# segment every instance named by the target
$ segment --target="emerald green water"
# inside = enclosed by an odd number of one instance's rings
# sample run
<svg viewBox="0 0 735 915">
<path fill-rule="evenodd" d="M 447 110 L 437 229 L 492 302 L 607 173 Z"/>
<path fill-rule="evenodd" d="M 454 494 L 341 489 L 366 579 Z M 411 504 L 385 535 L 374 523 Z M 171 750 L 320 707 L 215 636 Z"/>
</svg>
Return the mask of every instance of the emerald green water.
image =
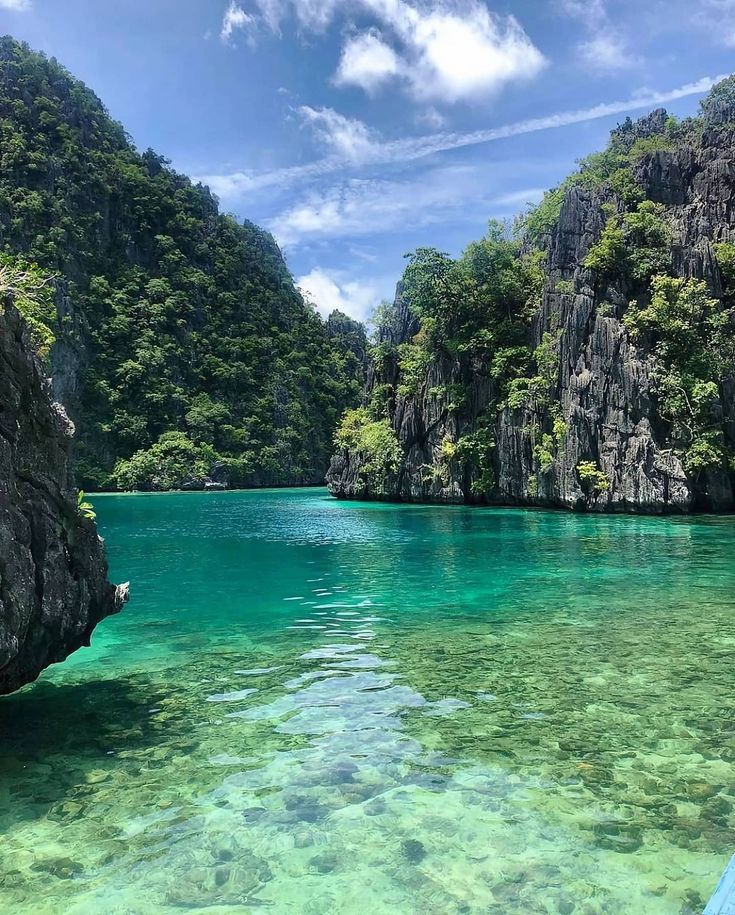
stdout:
<svg viewBox="0 0 735 915">
<path fill-rule="evenodd" d="M 409 915 L 528 915 L 532 913 L 662 915 L 700 912 L 735 846 L 735 518 L 652 519 L 595 517 L 530 511 L 337 503 L 318 490 L 278 492 L 98 497 L 96 502 L 115 580 L 132 579 L 133 597 L 125 612 L 99 626 L 91 648 L 47 672 L 37 684 L 0 702 L 0 911 L 20 915 L 171 913 L 178 912 Z"/>
</svg>

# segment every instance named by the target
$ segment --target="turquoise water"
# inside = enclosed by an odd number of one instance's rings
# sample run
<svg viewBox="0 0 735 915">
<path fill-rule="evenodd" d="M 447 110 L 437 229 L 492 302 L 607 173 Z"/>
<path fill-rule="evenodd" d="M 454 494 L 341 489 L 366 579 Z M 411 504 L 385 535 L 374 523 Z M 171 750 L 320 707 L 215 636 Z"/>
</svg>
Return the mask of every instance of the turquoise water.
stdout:
<svg viewBox="0 0 735 915">
<path fill-rule="evenodd" d="M 11 913 L 273 913 L 403 915 L 530 915 L 534 913 L 645 915 L 699 913 L 735 846 L 735 518 L 612 518 L 532 511 L 337 503 L 317 489 L 252 493 L 110 496 L 95 499 L 115 580 L 132 579 L 133 596 L 124 613 L 101 624 L 89 649 L 47 672 L 37 684 L 0 702 L 0 911 Z"/>
</svg>

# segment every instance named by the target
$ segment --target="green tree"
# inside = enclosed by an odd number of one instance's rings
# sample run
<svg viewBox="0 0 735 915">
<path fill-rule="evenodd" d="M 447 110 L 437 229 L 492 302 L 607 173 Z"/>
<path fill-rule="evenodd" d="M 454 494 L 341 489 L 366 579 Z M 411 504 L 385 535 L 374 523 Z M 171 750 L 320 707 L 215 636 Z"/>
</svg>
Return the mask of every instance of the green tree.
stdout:
<svg viewBox="0 0 735 915">
<path fill-rule="evenodd" d="M 729 457 L 724 451 L 720 421 L 717 412 L 720 379 L 735 366 L 735 335 L 733 331 L 733 310 L 711 295 L 704 281 L 658 275 L 652 279 L 650 301 L 646 306 L 632 301 L 625 317 L 626 326 L 636 340 L 650 341 L 657 363 L 654 377 L 661 415 L 671 423 L 673 438 L 689 472 L 695 475 L 708 467 L 723 466 Z"/>
<path fill-rule="evenodd" d="M 167 160 L 150 150 L 140 154 L 94 94 L 59 65 L 8 37 L 0 40 L 0 252 L 56 276 L 62 299 L 72 305 L 63 321 L 56 322 L 43 288 L 26 314 L 42 351 L 50 350 L 55 333 L 68 352 L 85 353 L 78 397 L 68 404 L 77 428 L 76 446 L 81 483 L 89 490 L 134 479 L 112 470 L 116 464 L 153 449 L 167 433 L 178 432 L 213 450 L 239 484 L 320 481 L 328 464 L 334 429 L 343 410 L 357 404 L 364 371 L 365 333 L 345 315 L 324 322 L 298 292 L 273 237 L 257 227 L 221 214 L 212 192 L 172 170 Z"/>
<path fill-rule="evenodd" d="M 364 407 L 346 411 L 335 434 L 334 442 L 338 449 L 356 452 L 363 457 L 362 471 L 369 479 L 380 479 L 397 471 L 402 457 L 402 451 L 395 433 L 387 419 L 374 420 Z"/>
<path fill-rule="evenodd" d="M 40 357 L 47 360 L 55 339 L 56 313 L 52 278 L 35 265 L 21 258 L 0 254 L 0 299 L 7 301 L 9 298 L 21 313 L 29 327 L 33 343 Z M 0 308 L 5 304 L 0 301 Z"/>
</svg>

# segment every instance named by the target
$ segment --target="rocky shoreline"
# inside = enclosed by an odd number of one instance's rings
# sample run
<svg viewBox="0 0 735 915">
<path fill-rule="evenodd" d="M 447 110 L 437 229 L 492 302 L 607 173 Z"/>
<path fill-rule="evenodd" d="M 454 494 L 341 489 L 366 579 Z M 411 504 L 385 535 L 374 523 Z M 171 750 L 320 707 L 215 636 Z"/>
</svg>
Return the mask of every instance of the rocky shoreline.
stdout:
<svg viewBox="0 0 735 915">
<path fill-rule="evenodd" d="M 94 628 L 104 618 L 119 611 L 128 598 L 128 585 L 110 585 L 104 546 L 93 519 L 80 512 L 69 453 L 74 429 L 62 406 L 51 401 L 46 373 L 31 344 L 27 325 L 9 299 L 0 308 L 0 534 L 0 694 L 9 693 L 36 679 L 43 669 L 89 643 Z"/>
</svg>

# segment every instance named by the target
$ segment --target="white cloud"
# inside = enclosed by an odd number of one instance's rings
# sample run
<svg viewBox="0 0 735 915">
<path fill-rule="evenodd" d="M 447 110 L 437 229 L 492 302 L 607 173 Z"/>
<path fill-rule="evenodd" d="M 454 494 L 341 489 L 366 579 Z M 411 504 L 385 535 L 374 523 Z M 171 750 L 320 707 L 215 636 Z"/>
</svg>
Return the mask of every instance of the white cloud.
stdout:
<svg viewBox="0 0 735 915">
<path fill-rule="evenodd" d="M 29 11 L 32 7 L 31 0 L 0 0 L 0 9 L 4 9 L 16 12 L 24 12 Z"/>
<path fill-rule="evenodd" d="M 717 40 L 729 47 L 735 47 L 735 0 L 703 0 L 700 14 L 700 18 L 706 28 L 714 34 Z"/>
<path fill-rule="evenodd" d="M 348 40 L 343 49 L 339 66 L 334 79 L 336 85 L 358 85 L 370 93 L 398 74 L 400 68 L 398 57 L 392 48 L 384 42 L 377 31 L 369 31 Z"/>
<path fill-rule="evenodd" d="M 309 106 L 302 106 L 297 110 L 303 120 L 313 128 L 319 140 L 332 152 L 351 161 L 359 161 L 370 155 L 374 145 L 370 130 L 364 123 L 356 119 L 350 119 L 330 108 L 315 109 Z"/>
<path fill-rule="evenodd" d="M 494 92 L 510 82 L 534 78 L 545 65 L 545 59 L 514 16 L 491 13 L 484 0 L 255 0 L 262 21 L 276 32 L 285 16 L 292 15 L 304 29 L 317 32 L 327 27 L 338 14 L 358 13 L 372 17 L 374 21 L 370 28 L 346 40 L 335 76 L 337 85 L 356 85 L 371 93 L 390 79 L 397 79 L 414 97 L 454 102 Z"/>
<path fill-rule="evenodd" d="M 617 36 L 613 34 L 598 34 L 589 40 L 580 44 L 579 49 L 583 61 L 591 68 L 600 72 L 609 73 L 627 69 L 636 63 L 637 59 L 629 50 L 625 43 Z"/>
<path fill-rule="evenodd" d="M 482 3 L 465 3 L 466 9 L 456 12 L 442 9 L 416 18 L 409 28 L 402 30 L 409 49 L 406 74 L 413 94 L 418 97 L 454 102 L 495 91 L 507 83 L 534 78 L 545 67 L 545 59 L 513 16 L 501 17 L 492 15 Z"/>
<path fill-rule="evenodd" d="M 286 5 L 280 0 L 257 0 L 256 4 L 259 10 L 261 16 L 265 23 L 272 31 L 276 32 L 279 30 L 280 22 L 284 14 Z"/>
<path fill-rule="evenodd" d="M 351 5 L 343 0 L 291 0 L 297 13 L 300 23 L 305 27 L 315 31 L 319 31 L 327 27 L 333 19 L 336 10 L 341 6 Z"/>
<path fill-rule="evenodd" d="M 371 282 L 347 279 L 341 271 L 331 271 L 317 266 L 308 274 L 297 279 L 296 284 L 315 305 L 320 313 L 326 318 L 333 310 L 338 310 L 360 321 L 366 321 L 374 308 L 379 303 L 380 297 L 376 288 Z"/>
<path fill-rule="evenodd" d="M 546 188 L 528 188 L 517 191 L 508 193 L 499 197 L 492 201 L 493 205 L 502 208 L 511 208 L 531 206 L 540 202 L 544 195 Z"/>
<path fill-rule="evenodd" d="M 591 28 L 597 28 L 602 22 L 607 20 L 607 12 L 604 0 L 561 0 L 561 8 L 567 15 L 584 21 L 587 26 Z"/>
<path fill-rule="evenodd" d="M 372 143 L 370 147 L 363 150 L 362 164 L 390 164 L 412 161 L 448 150 L 484 144 L 507 138 L 586 122 L 643 109 L 655 108 L 679 99 L 707 93 L 726 74 L 701 79 L 668 91 L 643 90 L 624 100 L 598 104 L 593 107 L 558 113 L 467 133 L 443 132 L 397 140 Z M 201 176 L 197 179 L 210 186 L 215 193 L 230 201 L 248 192 L 275 186 L 282 188 L 290 184 L 347 170 L 354 165 L 354 161 L 334 154 L 304 165 L 291 166 L 262 173 L 243 171 L 227 174 Z"/>
<path fill-rule="evenodd" d="M 312 31 L 321 31 L 330 23 L 338 7 L 350 5 L 350 0 L 255 0 L 254 4 L 258 9 L 263 20 L 269 28 L 277 32 L 283 19 L 291 12 L 295 15 L 300 25 Z"/>
<path fill-rule="evenodd" d="M 477 191 L 480 183 L 476 167 L 451 166 L 426 171 L 412 180 L 348 179 L 333 186 L 307 192 L 301 199 L 270 222 L 269 227 L 283 247 L 288 248 L 306 241 L 333 238 L 356 238 L 448 221 L 460 213 L 463 220 L 475 212 L 480 220 L 493 211 L 497 215 L 509 215 L 524 204 L 540 199 L 541 190 L 534 188 L 494 197 L 484 197 Z"/>
<path fill-rule="evenodd" d="M 309 239 L 364 236 L 398 229 L 410 219 L 414 225 L 421 214 L 425 222 L 439 219 L 444 208 L 455 203 L 459 196 L 456 188 L 450 188 L 448 181 L 438 183 L 427 175 L 419 182 L 403 183 L 378 179 L 349 179 L 332 187 L 308 192 L 295 204 L 279 215 L 268 225 L 282 247 L 290 247 Z"/>
<path fill-rule="evenodd" d="M 589 37 L 577 45 L 579 57 L 587 69 L 602 74 L 625 70 L 639 63 L 639 58 L 632 53 L 627 42 L 612 22 L 607 11 L 605 0 L 561 0 L 561 8 L 568 16 L 578 19 L 589 33 Z"/>
<path fill-rule="evenodd" d="M 254 20 L 252 16 L 248 15 L 238 4 L 236 0 L 232 0 L 224 13 L 220 35 L 221 40 L 226 43 L 230 43 L 235 32 L 239 29 L 244 29 L 253 24 Z"/>
<path fill-rule="evenodd" d="M 360 198 L 368 185 L 374 186 L 375 182 L 353 179 L 340 187 L 330 189 L 326 192 L 310 191 L 301 201 L 279 215 L 270 223 L 269 227 L 282 247 L 292 246 L 305 238 L 325 236 L 356 235 L 367 228 L 367 221 L 360 218 Z M 370 213 L 368 219 L 376 214 Z"/>
</svg>

